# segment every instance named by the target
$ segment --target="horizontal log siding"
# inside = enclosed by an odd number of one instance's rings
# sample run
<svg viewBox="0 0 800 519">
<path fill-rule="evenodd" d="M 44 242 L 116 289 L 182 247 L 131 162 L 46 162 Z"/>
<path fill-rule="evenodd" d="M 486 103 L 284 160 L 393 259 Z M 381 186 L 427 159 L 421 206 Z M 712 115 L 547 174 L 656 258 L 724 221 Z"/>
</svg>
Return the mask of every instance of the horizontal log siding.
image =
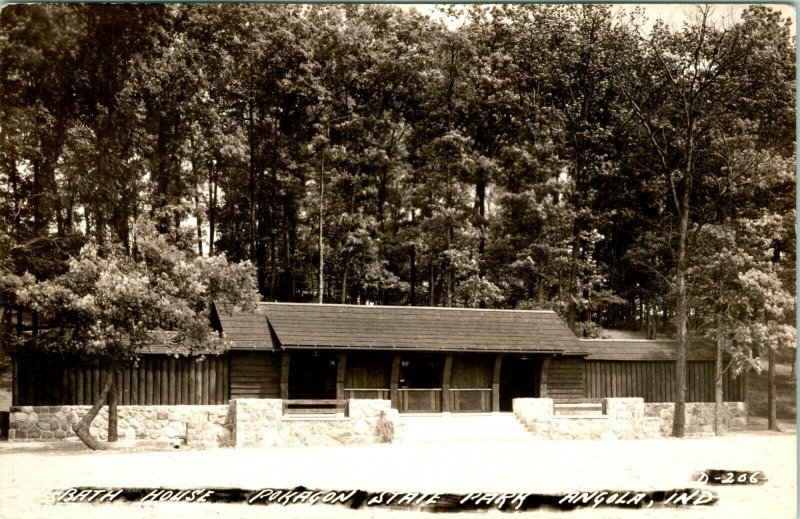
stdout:
<svg viewBox="0 0 800 519">
<path fill-rule="evenodd" d="M 230 388 L 231 398 L 281 398 L 280 391 L 281 358 L 279 353 L 255 352 L 230 352 Z"/>
<path fill-rule="evenodd" d="M 582 398 L 584 395 L 584 362 L 583 358 L 554 357 L 549 364 L 547 379 L 547 396 L 554 399 L 569 398 Z"/>
<path fill-rule="evenodd" d="M 228 389 L 227 385 L 228 359 L 227 355 L 207 356 L 200 362 L 197 357 L 182 357 L 176 358 L 166 355 L 143 355 L 137 366 L 117 370 L 115 378 L 119 405 L 179 405 L 196 404 L 200 405 L 223 404 L 228 403 Z M 12 405 L 92 405 L 94 397 L 99 394 L 104 372 L 97 362 L 65 362 L 53 356 L 41 355 L 19 355 L 14 358 L 17 376 L 18 398 Z M 196 372 L 201 375 L 196 377 L 186 376 Z"/>
<path fill-rule="evenodd" d="M 585 398 L 640 397 L 647 402 L 670 402 L 675 400 L 675 363 L 670 361 L 637 362 L 631 361 L 587 361 L 585 372 Z M 687 384 L 686 401 L 691 402 L 714 402 L 714 363 L 709 361 L 687 362 Z M 723 375 L 723 400 L 728 401 L 744 401 L 744 386 L 742 377 L 734 377 L 729 371 Z"/>
</svg>

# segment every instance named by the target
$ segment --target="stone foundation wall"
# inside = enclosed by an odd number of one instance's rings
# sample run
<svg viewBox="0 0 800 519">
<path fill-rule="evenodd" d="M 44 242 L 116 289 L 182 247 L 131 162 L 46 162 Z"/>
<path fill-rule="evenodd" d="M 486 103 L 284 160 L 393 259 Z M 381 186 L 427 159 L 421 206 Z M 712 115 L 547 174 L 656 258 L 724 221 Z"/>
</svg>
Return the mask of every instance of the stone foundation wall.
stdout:
<svg viewBox="0 0 800 519">
<path fill-rule="evenodd" d="M 389 400 L 349 400 L 348 416 L 333 416 L 282 415 L 282 400 L 262 399 L 233 399 L 226 405 L 198 406 L 118 406 L 118 431 L 120 440 L 149 440 L 177 442 L 190 445 L 251 447 L 268 446 L 367 444 L 391 440 L 391 432 L 399 419 Z M 17 406 L 10 409 L 9 441 L 43 441 L 76 438 L 71 428 L 89 411 L 90 406 Z M 108 409 L 104 407 L 93 422 L 90 432 L 100 440 L 107 440 Z"/>
<path fill-rule="evenodd" d="M 714 424 L 715 404 L 711 402 L 686 402 L 685 407 L 685 433 L 692 435 L 706 435 L 714 434 Z M 730 431 L 741 431 L 747 429 L 747 410 L 745 402 L 723 402 L 722 420 L 723 430 Z M 667 436 L 671 434 L 674 414 L 674 403 L 647 403 L 644 410 L 645 416 L 659 419 L 661 435 Z"/>
<path fill-rule="evenodd" d="M 311 416 L 305 415 L 283 415 L 281 399 L 233 399 L 226 405 L 196 406 L 118 406 L 118 430 L 120 439 L 170 441 L 193 445 L 251 447 L 369 444 L 390 441 L 399 416 L 388 400 L 348 400 L 348 415 Z M 556 439 L 626 439 L 667 436 L 671 433 L 674 403 L 644 403 L 642 398 L 605 398 L 606 415 L 600 416 L 554 416 L 553 400 L 548 398 L 526 398 L 513 400 L 513 411 L 518 420 L 537 436 Z M 90 406 L 14 406 L 10 410 L 9 441 L 42 441 L 75 438 L 72 428 L 89 410 Z M 686 435 L 713 434 L 714 403 L 686 403 Z M 747 410 L 744 402 L 724 402 L 722 424 L 726 431 L 744 430 L 747 425 Z M 104 407 L 95 419 L 90 431 L 101 440 L 107 439 L 108 410 Z"/>
<path fill-rule="evenodd" d="M 543 398 L 541 399 L 514 399 L 513 404 L 514 414 L 527 429 L 539 436 L 552 439 L 631 439 L 667 436 L 671 434 L 674 404 L 670 403 L 646 403 L 640 398 L 612 398 L 604 399 L 606 413 L 601 416 L 577 416 L 553 415 L 553 399 Z M 714 403 L 686 403 L 686 435 L 713 434 Z M 747 424 L 746 405 L 742 402 L 727 402 L 723 404 L 724 414 L 722 420 L 724 430 L 744 430 Z"/>
<path fill-rule="evenodd" d="M 118 435 L 121 440 L 143 440 L 176 441 L 189 444 L 226 445 L 230 440 L 230 429 L 227 422 L 228 406 L 222 405 L 211 406 L 118 406 Z M 9 431 L 9 440 L 15 441 L 34 440 L 55 440 L 76 437 L 71 427 L 89 412 L 90 406 L 20 406 L 11 408 Z M 105 406 L 100 411 L 90 427 L 90 432 L 96 437 L 102 440 L 107 440 L 108 410 Z"/>
<path fill-rule="evenodd" d="M 391 434 L 386 434 L 398 422 L 398 411 L 391 408 L 391 401 L 384 400 L 351 399 L 348 403 L 348 416 L 338 415 L 311 417 L 304 415 L 282 415 L 282 401 L 278 399 L 238 399 L 231 401 L 235 423 L 235 447 L 262 447 L 316 445 L 346 445 L 379 443 L 383 441 L 391 441 Z"/>
<path fill-rule="evenodd" d="M 642 438 L 659 435 L 652 420 L 646 419 L 644 415 L 644 403 L 642 398 L 614 398 L 604 399 L 606 412 L 603 416 L 561 415 L 553 415 L 553 399 L 544 398 L 542 399 L 515 399 L 513 403 L 515 415 L 530 431 L 539 436 L 551 439 L 629 439 Z"/>
</svg>

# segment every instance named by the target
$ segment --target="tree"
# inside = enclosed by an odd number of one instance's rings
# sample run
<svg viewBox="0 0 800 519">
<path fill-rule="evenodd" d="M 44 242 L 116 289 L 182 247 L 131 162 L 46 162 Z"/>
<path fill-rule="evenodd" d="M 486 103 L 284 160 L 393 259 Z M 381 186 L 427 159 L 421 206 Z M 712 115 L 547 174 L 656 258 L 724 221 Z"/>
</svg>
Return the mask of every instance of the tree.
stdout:
<svg viewBox="0 0 800 519">
<path fill-rule="evenodd" d="M 774 362 L 774 351 L 794 344 L 794 330 L 786 318 L 794 312 L 794 298 L 783 282 L 773 261 L 771 248 L 774 238 L 782 233 L 784 215 L 766 214 L 758 218 L 741 217 L 718 224 L 705 225 L 698 233 L 698 244 L 695 248 L 688 277 L 692 290 L 692 307 L 696 309 L 694 329 L 698 333 L 716 342 L 715 404 L 715 434 L 722 435 L 720 419 L 723 394 L 723 374 L 729 370 L 737 375 L 753 369 L 760 369 L 760 363 L 751 356 L 754 349 L 769 352 L 770 362 Z M 775 416 L 770 415 L 770 429 L 776 430 Z M 774 384 L 769 390 L 770 402 L 774 401 Z"/>
<path fill-rule="evenodd" d="M 703 156 L 707 153 L 720 119 L 738 100 L 739 95 L 735 73 L 743 62 L 747 62 L 753 41 L 748 38 L 741 24 L 725 27 L 711 16 L 713 7 L 697 7 L 693 17 L 679 31 L 671 32 L 662 22 L 656 22 L 649 36 L 638 35 L 633 47 L 617 65 L 617 79 L 627 107 L 636 119 L 657 160 L 656 165 L 664 176 L 671 215 L 675 222 L 674 238 L 671 245 L 674 255 L 675 328 L 678 345 L 676 359 L 676 393 L 673 435 L 679 437 L 684 435 L 685 411 L 687 327 L 689 300 L 686 275 L 689 267 L 691 216 L 695 209 L 697 184 L 706 172 L 702 167 Z M 638 49 L 642 59 L 632 62 Z"/>
<path fill-rule="evenodd" d="M 113 381 L 116 368 L 137 362 L 139 349 L 155 340 L 165 341 L 173 354 L 190 354 L 198 352 L 221 352 L 228 346 L 224 339 L 214 335 L 210 327 L 210 314 L 213 301 L 250 309 L 257 300 L 251 264 L 229 264 L 224 256 L 194 257 L 157 231 L 154 223 L 141 217 L 133 228 L 134 250 L 129 256 L 120 245 L 89 243 L 69 263 L 69 271 L 50 280 L 36 282 L 29 274 L 23 277 L 18 292 L 20 303 L 37 311 L 50 330 L 36 337 L 37 346 L 64 353 L 70 353 L 100 360 L 105 369 L 101 390 L 91 409 L 72 429 L 91 450 L 105 448 L 89 432 L 89 426 L 107 399 L 109 407 L 109 442 L 116 441 L 116 395 Z"/>
<path fill-rule="evenodd" d="M 97 248 L 96 258 L 123 273 L 140 264 L 133 222 L 145 215 L 177 249 L 253 262 L 261 297 L 271 300 L 395 304 L 555 309 L 581 334 L 594 334 L 598 325 L 677 335 L 680 345 L 677 375 L 684 376 L 685 341 L 692 332 L 715 338 L 734 357 L 751 343 L 735 340 L 738 319 L 752 329 L 766 318 L 754 287 L 745 306 L 741 276 L 753 269 L 779 276 L 783 290 L 793 293 L 795 237 L 786 218 L 778 228 L 760 223 L 794 210 L 794 177 L 790 175 L 795 143 L 795 52 L 790 23 L 765 6 L 750 6 L 735 23 L 700 7 L 682 28 L 618 23 L 614 10 L 604 6 L 503 5 L 442 8 L 433 17 L 389 6 L 211 6 L 18 6 L 0 12 L 0 255 L 4 281 L 0 289 L 7 327 L 23 287 L 65 277 L 85 243 Z M 787 308 L 774 323 L 790 324 L 794 310 Z M 731 262 L 709 247 L 713 244 L 731 251 Z M 763 247 L 772 250 L 771 263 L 760 262 Z"/>
</svg>

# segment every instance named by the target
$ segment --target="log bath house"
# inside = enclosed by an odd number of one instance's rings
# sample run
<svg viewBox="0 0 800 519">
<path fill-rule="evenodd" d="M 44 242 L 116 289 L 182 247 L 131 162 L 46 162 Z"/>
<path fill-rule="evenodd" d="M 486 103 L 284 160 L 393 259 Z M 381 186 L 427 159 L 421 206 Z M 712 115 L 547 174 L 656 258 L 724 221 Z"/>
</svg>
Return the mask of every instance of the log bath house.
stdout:
<svg viewBox="0 0 800 519">
<path fill-rule="evenodd" d="M 116 372 L 121 438 L 182 440 L 186 442 L 223 445 L 278 445 L 386 441 L 381 422 L 403 423 L 404 417 L 513 414 L 531 433 L 551 437 L 644 437 L 669 433 L 675 386 L 675 342 L 663 340 L 579 340 L 553 311 L 537 311 L 278 303 L 261 303 L 254 313 L 236 313 L 214 308 L 211 325 L 233 344 L 227 353 L 193 358 L 169 355 L 165 346 L 153 345 L 142 352 L 139 365 Z M 47 355 L 19 349 L 12 353 L 14 371 L 10 440 L 60 439 L 73 436 L 69 426 L 87 410 L 100 386 L 101 370 L 98 365 L 71 363 L 52 354 Z M 695 341 L 689 347 L 687 369 L 687 432 L 702 434 L 712 432 L 714 388 L 714 347 Z M 725 373 L 723 383 L 726 414 L 722 423 L 730 430 L 746 426 L 746 379 Z M 94 428 L 102 439 L 103 413 Z"/>
</svg>

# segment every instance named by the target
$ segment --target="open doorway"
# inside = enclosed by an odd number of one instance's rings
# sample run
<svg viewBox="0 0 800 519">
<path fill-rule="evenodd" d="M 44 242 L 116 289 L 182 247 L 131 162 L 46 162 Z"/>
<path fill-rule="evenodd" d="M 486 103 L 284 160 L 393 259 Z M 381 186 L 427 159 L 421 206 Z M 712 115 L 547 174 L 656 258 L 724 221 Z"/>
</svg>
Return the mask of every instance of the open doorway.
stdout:
<svg viewBox="0 0 800 519">
<path fill-rule="evenodd" d="M 505 355 L 502 361 L 500 373 L 500 388 L 499 403 L 501 412 L 512 412 L 512 403 L 514 398 L 540 398 L 540 387 L 542 364 L 542 356 L 530 354 L 527 355 Z"/>
<path fill-rule="evenodd" d="M 294 351 L 289 366 L 289 399 L 296 400 L 323 400 L 336 398 L 337 356 L 329 352 Z"/>
</svg>

